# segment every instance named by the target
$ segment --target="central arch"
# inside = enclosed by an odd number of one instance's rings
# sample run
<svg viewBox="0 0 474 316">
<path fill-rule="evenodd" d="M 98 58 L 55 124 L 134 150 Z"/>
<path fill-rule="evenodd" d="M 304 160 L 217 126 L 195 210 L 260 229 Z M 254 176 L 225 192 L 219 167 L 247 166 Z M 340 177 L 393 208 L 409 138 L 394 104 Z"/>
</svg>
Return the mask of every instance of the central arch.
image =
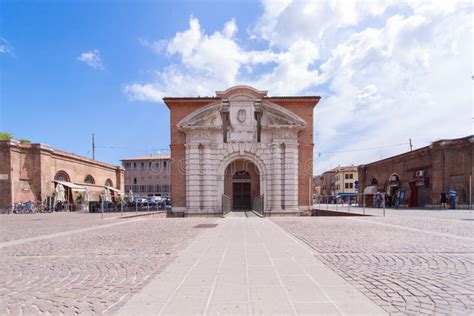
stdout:
<svg viewBox="0 0 474 316">
<path fill-rule="evenodd" d="M 252 204 L 254 198 L 259 195 L 263 195 L 265 208 L 267 210 L 267 194 L 266 177 L 267 171 L 264 163 L 259 158 L 252 154 L 247 152 L 243 153 L 236 152 L 229 155 L 220 163 L 217 171 L 218 185 L 218 196 L 220 197 L 225 194 L 233 199 L 234 191 L 233 193 L 234 183 L 245 182 L 249 183 L 246 179 L 238 179 L 241 178 L 245 178 L 244 173 L 248 173 L 250 177 L 250 190 L 251 202 Z M 220 198 L 218 198 L 219 203 L 218 204 L 220 210 L 222 210 L 222 202 Z"/>
</svg>

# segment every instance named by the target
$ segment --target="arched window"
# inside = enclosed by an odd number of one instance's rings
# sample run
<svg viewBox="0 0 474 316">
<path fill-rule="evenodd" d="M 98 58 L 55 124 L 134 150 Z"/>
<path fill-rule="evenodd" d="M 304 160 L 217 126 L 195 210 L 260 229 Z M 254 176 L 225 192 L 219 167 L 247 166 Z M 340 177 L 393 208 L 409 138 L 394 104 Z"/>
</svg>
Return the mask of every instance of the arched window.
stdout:
<svg viewBox="0 0 474 316">
<path fill-rule="evenodd" d="M 107 179 L 105 182 L 105 186 L 112 187 L 113 187 L 113 183 L 111 179 Z"/>
<path fill-rule="evenodd" d="M 378 185 L 378 181 L 377 178 L 372 178 L 371 182 L 371 186 L 377 186 Z"/>
<path fill-rule="evenodd" d="M 91 175 L 87 175 L 84 180 L 84 183 L 89 184 L 95 184 L 95 180 Z"/>
<path fill-rule="evenodd" d="M 397 182 L 401 179 L 399 179 L 399 175 L 396 173 L 392 174 L 389 178 L 389 182 Z"/>
<path fill-rule="evenodd" d="M 55 181 L 61 181 L 70 182 L 70 178 L 68 174 L 64 171 L 60 171 L 58 172 L 57 172 L 54 178 Z"/>
</svg>

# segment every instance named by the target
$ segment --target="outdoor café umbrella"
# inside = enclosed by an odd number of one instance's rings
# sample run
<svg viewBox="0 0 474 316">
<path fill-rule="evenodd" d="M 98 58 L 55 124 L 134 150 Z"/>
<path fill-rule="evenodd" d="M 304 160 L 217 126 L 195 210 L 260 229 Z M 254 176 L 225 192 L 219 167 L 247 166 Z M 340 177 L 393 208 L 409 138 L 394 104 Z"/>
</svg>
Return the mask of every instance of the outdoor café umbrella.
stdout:
<svg viewBox="0 0 474 316">
<path fill-rule="evenodd" d="M 56 200 L 59 201 L 65 201 L 65 190 L 63 185 L 61 184 L 57 184 L 55 191 L 56 191 Z"/>
</svg>

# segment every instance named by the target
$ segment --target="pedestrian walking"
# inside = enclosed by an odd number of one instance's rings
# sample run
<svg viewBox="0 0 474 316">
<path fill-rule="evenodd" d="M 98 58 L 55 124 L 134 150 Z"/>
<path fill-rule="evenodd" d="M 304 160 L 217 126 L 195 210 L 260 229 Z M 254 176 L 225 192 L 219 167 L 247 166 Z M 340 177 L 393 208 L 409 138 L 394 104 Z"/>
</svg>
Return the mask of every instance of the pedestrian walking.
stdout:
<svg viewBox="0 0 474 316">
<path fill-rule="evenodd" d="M 440 201 L 441 207 L 442 209 L 446 209 L 447 201 L 447 196 L 445 192 L 442 192 L 440 195 Z"/>
<path fill-rule="evenodd" d="M 382 204 L 383 198 L 381 194 L 379 193 L 381 192 L 377 192 L 375 197 L 376 205 L 377 208 L 380 208 Z"/>
<path fill-rule="evenodd" d="M 456 207 L 456 203 L 457 193 L 455 189 L 453 188 L 451 188 L 448 192 L 450 199 L 450 208 L 454 210 Z"/>
</svg>

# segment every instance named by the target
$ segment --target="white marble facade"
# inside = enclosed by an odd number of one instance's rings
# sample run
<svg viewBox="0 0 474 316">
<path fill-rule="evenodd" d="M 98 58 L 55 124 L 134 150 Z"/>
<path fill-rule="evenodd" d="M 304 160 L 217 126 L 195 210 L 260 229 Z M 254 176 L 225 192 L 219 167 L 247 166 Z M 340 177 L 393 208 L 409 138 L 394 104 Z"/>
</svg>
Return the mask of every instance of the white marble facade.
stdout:
<svg viewBox="0 0 474 316">
<path fill-rule="evenodd" d="M 259 176 L 260 194 L 264 195 L 265 212 L 298 212 L 298 132 L 306 127 L 306 122 L 289 110 L 265 100 L 266 91 L 257 91 L 252 88 L 239 86 L 217 93 L 219 100 L 190 114 L 177 124 L 177 128 L 186 133 L 186 211 L 188 215 L 197 214 L 222 213 L 222 201 L 221 197 L 224 192 L 224 173 L 228 165 L 238 159 L 244 159 L 252 162 L 258 168 Z"/>
</svg>

